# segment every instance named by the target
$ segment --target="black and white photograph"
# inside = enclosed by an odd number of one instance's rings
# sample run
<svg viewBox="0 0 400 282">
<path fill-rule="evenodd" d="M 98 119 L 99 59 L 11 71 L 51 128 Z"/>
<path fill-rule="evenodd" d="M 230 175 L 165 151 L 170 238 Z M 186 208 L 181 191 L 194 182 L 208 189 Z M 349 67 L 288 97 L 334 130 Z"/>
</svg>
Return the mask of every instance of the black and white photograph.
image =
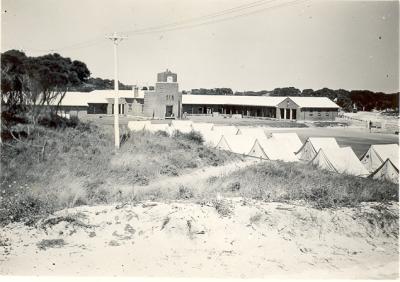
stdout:
<svg viewBox="0 0 400 282">
<path fill-rule="evenodd" d="M 87 279 L 94 281 L 120 279 L 249 280 L 334 279 L 399 280 L 399 1 L 299 0 L 1 0 L 1 9 L 0 267 L 0 280 Z"/>
</svg>

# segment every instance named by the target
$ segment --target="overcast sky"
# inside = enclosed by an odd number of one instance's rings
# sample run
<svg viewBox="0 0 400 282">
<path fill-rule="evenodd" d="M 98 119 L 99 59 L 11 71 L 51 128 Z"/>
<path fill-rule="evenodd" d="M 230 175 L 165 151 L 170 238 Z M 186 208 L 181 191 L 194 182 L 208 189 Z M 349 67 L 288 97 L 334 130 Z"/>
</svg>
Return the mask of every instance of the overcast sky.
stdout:
<svg viewBox="0 0 400 282">
<path fill-rule="evenodd" d="M 112 43 L 104 37 L 114 31 L 126 33 L 130 37 L 119 45 L 119 69 L 120 81 L 130 84 L 154 84 L 157 73 L 168 68 L 177 73 L 181 89 L 227 87 L 237 90 L 271 90 L 277 87 L 293 86 L 299 88 L 366 89 L 390 93 L 399 91 L 399 5 L 398 1 L 388 2 L 311 1 L 275 0 L 264 1 L 247 0 L 52 0 L 2 0 L 2 52 L 14 48 L 23 50 L 29 55 L 35 56 L 47 53 L 49 49 L 58 49 L 61 55 L 84 61 L 88 66 L 94 77 L 113 78 L 113 54 Z M 159 32 L 142 35 L 133 34 L 128 31 L 181 21 L 215 13 L 221 11 L 226 11 L 223 16 L 205 18 L 216 23 L 167 32 Z M 255 3 L 253 8 L 238 10 L 233 13 L 226 10 L 250 3 Z M 218 21 L 224 17 L 230 20 Z"/>
</svg>

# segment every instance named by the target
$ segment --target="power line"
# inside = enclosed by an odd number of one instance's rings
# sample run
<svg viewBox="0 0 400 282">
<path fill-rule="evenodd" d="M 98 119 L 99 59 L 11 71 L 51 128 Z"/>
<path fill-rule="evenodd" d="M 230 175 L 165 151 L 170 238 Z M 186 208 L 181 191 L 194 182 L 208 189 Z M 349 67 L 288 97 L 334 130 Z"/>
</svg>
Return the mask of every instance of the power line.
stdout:
<svg viewBox="0 0 400 282">
<path fill-rule="evenodd" d="M 189 19 L 151 27 L 126 31 L 124 34 L 135 35 L 144 35 L 148 34 L 173 31 L 197 27 L 231 20 L 274 9 L 292 5 L 302 2 L 305 2 L 309 0 L 297 0 L 273 6 L 269 6 L 262 9 L 253 10 L 245 13 L 241 13 L 227 17 L 224 16 L 255 8 L 277 1 L 278 0 L 260 0 L 250 3 L 241 5 L 202 16 Z M 97 37 L 91 40 L 79 43 L 69 45 L 58 48 L 48 49 L 49 50 L 36 49 L 36 51 L 43 52 L 53 52 L 67 50 L 73 50 L 87 48 L 104 43 L 104 37 Z M 28 49 L 33 51 L 35 49 Z"/>
<path fill-rule="evenodd" d="M 175 26 L 187 23 L 200 21 L 205 20 L 210 18 L 219 17 L 228 14 L 235 13 L 239 11 L 248 9 L 260 6 L 260 5 L 264 5 L 278 0 L 261 0 L 253 2 L 246 4 L 245 4 L 228 9 L 223 10 L 213 13 L 202 16 L 174 22 L 166 24 L 139 29 L 129 30 L 124 33 L 138 33 L 145 32 L 153 30 L 156 30 L 169 27 L 170 26 Z"/>
<path fill-rule="evenodd" d="M 254 11 L 225 18 L 213 20 L 195 24 L 190 24 L 178 27 L 163 29 L 161 29 L 153 31 L 143 32 L 134 33 L 130 33 L 128 34 L 137 35 L 142 35 L 156 33 L 172 31 L 191 28 L 222 22 L 227 21 L 234 19 L 248 16 L 254 14 L 263 12 L 267 10 L 271 10 L 276 8 L 280 8 L 284 6 L 290 6 L 290 4 L 295 4 L 308 1 L 309 0 L 296 0 L 294 1 L 293 1 L 278 5 Z"/>
</svg>

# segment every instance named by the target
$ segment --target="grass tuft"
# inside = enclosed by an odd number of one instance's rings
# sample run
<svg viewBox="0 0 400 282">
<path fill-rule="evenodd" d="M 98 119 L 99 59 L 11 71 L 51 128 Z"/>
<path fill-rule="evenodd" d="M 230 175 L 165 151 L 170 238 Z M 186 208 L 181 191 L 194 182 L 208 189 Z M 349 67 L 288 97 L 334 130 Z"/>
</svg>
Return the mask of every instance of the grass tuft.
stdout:
<svg viewBox="0 0 400 282">
<path fill-rule="evenodd" d="M 67 244 L 65 243 L 64 239 L 44 239 L 37 243 L 37 247 L 42 250 L 45 250 L 49 248 L 60 248 Z"/>
</svg>

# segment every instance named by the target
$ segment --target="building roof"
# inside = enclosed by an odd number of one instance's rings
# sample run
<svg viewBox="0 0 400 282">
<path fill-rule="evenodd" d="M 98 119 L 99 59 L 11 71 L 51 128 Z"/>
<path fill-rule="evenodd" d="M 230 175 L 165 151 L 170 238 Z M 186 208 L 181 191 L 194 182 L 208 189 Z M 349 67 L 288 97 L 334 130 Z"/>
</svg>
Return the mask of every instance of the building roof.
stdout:
<svg viewBox="0 0 400 282">
<path fill-rule="evenodd" d="M 287 97 L 289 98 L 300 107 L 315 108 L 339 108 L 339 106 L 327 97 Z"/>
<path fill-rule="evenodd" d="M 256 106 L 260 106 L 275 107 L 282 102 L 287 98 L 291 99 L 292 101 L 300 107 L 317 108 L 339 108 L 339 106 L 332 101 L 326 97 L 289 97 L 255 96 L 224 95 L 182 95 L 182 104 L 207 105 L 235 105 Z"/>
<path fill-rule="evenodd" d="M 328 98 L 324 97 L 282 97 L 260 96 L 249 96 L 227 95 L 182 95 L 182 104 L 203 105 L 232 105 L 255 106 L 275 107 L 287 98 L 291 99 L 296 104 L 300 107 L 317 108 L 339 108 L 339 106 L 337 105 Z M 88 106 L 89 103 L 107 103 L 107 98 L 114 98 L 114 90 L 96 90 L 89 92 L 67 92 L 61 104 L 64 106 Z M 119 90 L 119 98 L 134 98 L 143 99 L 144 97 L 145 91 L 139 89 L 136 98 L 134 90 Z"/>
<path fill-rule="evenodd" d="M 227 95 L 182 95 L 182 104 L 188 104 L 211 105 L 234 105 L 257 106 L 267 106 L 274 107 L 285 99 L 287 97 L 279 97 L 257 96 L 249 96 Z"/>
<path fill-rule="evenodd" d="M 89 103 L 108 103 L 106 98 L 114 98 L 114 90 L 96 90 L 89 92 L 67 92 L 61 103 L 62 106 L 88 106 Z M 131 98 L 144 99 L 144 90 L 138 90 L 137 97 L 135 97 L 135 90 L 119 90 L 119 97 L 124 98 Z"/>
</svg>

